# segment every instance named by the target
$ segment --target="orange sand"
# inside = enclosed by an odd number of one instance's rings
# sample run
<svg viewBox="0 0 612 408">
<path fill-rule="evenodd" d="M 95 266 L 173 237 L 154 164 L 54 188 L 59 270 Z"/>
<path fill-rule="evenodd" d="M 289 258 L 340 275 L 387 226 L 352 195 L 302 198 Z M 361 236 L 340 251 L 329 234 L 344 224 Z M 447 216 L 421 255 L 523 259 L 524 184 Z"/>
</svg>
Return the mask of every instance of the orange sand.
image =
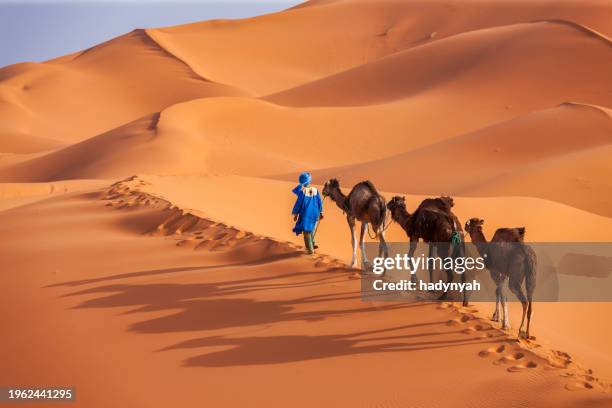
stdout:
<svg viewBox="0 0 612 408">
<path fill-rule="evenodd" d="M 369 177 L 387 197 L 404 194 L 411 210 L 427 195 L 453 194 L 458 218 L 483 217 L 488 237 L 500 226 L 526 226 L 528 241 L 612 241 L 612 94 L 609 81 L 612 70 L 612 6 L 606 0 L 413 0 L 314 0 L 284 11 L 242 20 L 217 20 L 163 28 L 139 29 L 89 49 L 42 63 L 19 63 L 0 69 L 0 244 L 2 328 L 0 385 L 71 385 L 77 388 L 77 405 L 85 407 L 132 406 L 336 406 L 611 407 L 612 355 L 609 348 L 612 305 L 597 303 L 535 304 L 532 342 L 515 342 L 519 305 L 509 305 L 514 329 L 506 334 L 488 321 L 491 304 L 460 308 L 448 303 L 372 303 L 359 300 L 359 281 L 345 264 L 350 258 L 349 232 L 342 212 L 327 199 L 318 235 L 322 253 L 313 258 L 301 254 L 301 238 L 291 234 L 291 190 L 300 171 L 311 170 L 316 184 L 337 176 L 344 188 Z M 403 242 L 405 234 L 392 224 L 387 239 Z"/>
</svg>

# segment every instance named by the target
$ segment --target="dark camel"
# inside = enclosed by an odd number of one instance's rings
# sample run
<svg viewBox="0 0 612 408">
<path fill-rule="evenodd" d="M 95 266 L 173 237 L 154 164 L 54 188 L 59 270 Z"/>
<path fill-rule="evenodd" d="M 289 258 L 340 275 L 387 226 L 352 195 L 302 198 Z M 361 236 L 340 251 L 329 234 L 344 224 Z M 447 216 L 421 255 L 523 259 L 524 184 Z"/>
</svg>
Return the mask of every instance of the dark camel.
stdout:
<svg viewBox="0 0 612 408">
<path fill-rule="evenodd" d="M 530 338 L 529 330 L 532 311 L 532 298 L 536 283 L 536 255 L 532 248 L 524 244 L 525 228 L 498 228 L 489 244 L 482 231 L 483 219 L 473 218 L 466 223 L 465 228 L 481 256 L 486 258 L 486 264 L 490 272 L 491 277 L 496 285 L 496 308 L 492 317 L 492 321 L 500 321 L 500 304 L 503 315 L 503 320 L 502 328 L 506 330 L 510 329 L 504 286 L 505 279 L 509 279 L 509 288 L 521 302 L 523 311 L 519 333 L 519 338 Z M 527 322 L 526 331 L 522 330 L 527 315 Z M 523 291 L 522 286 L 523 281 L 525 282 L 526 296 Z"/>
<path fill-rule="evenodd" d="M 356 260 L 357 248 L 355 226 L 357 220 L 361 221 L 360 243 L 362 259 L 365 265 L 369 262 L 365 253 L 364 244 L 365 232 L 369 222 L 379 240 L 379 256 L 388 256 L 388 248 L 384 238 L 384 223 L 386 216 L 385 198 L 379 194 L 373 184 L 369 181 L 364 181 L 359 183 L 354 186 L 348 196 L 341 192 L 339 183 L 337 179 L 331 179 L 325 183 L 322 192 L 323 197 L 329 196 L 346 215 L 351 232 L 352 252 L 351 268 L 355 266 Z"/>
<path fill-rule="evenodd" d="M 455 247 L 453 243 L 453 234 L 458 232 L 462 235 L 462 230 L 458 219 L 451 210 L 454 204 L 452 197 L 427 198 L 422 202 L 412 215 L 408 212 L 404 197 L 394 196 L 386 206 L 391 212 L 392 218 L 403 228 L 410 240 L 410 245 L 408 257 L 412 258 L 416 249 L 419 239 L 429 244 L 429 258 L 433 257 L 434 249 L 437 257 L 444 258 L 451 256 L 460 256 L 463 252 L 463 244 Z M 454 280 L 452 270 L 446 270 L 448 282 Z M 430 282 L 433 281 L 433 265 L 429 263 Z M 467 295 L 464 291 L 463 304 L 467 306 Z M 465 274 L 461 274 L 461 278 L 465 283 Z M 410 279 L 416 280 L 414 273 Z M 446 298 L 446 292 L 441 298 Z"/>
</svg>

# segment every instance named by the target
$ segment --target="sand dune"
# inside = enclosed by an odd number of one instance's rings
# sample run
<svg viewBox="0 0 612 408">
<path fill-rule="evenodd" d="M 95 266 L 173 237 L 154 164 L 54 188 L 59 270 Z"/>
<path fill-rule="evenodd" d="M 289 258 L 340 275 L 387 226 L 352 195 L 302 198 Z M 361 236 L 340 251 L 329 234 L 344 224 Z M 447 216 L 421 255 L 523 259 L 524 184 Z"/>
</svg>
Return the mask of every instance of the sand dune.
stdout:
<svg viewBox="0 0 612 408">
<path fill-rule="evenodd" d="M 610 182 L 612 174 L 609 164 L 612 151 L 612 147 L 608 145 L 574 153 L 561 157 L 534 164 L 522 169 L 518 169 L 514 172 L 489 181 L 470 190 L 466 193 L 470 195 L 486 195 L 508 194 L 513 191 L 518 193 L 520 185 L 521 194 L 537 197 L 544 197 L 561 202 L 599 214 L 607 216 L 611 216 L 612 200 L 612 188 Z"/>
<path fill-rule="evenodd" d="M 291 156 L 282 156 L 287 150 L 266 150 L 267 144 L 273 144 L 274 138 L 264 144 L 251 139 L 249 134 L 243 134 L 247 139 L 246 143 L 235 137 L 229 140 L 222 134 L 209 133 L 210 124 L 206 120 L 206 115 L 199 115 L 200 111 L 193 109 L 193 105 L 208 105 L 204 100 L 177 105 L 160 113 L 147 116 L 113 130 L 53 152 L 36 157 L 26 156 L 23 161 L 10 162 L 0 172 L 0 181 L 49 181 L 76 178 L 114 178 L 136 173 L 185 174 L 194 174 L 206 172 L 266 174 L 281 172 L 298 171 L 300 163 L 293 162 Z M 233 116 L 231 111 L 225 112 Z"/>
<path fill-rule="evenodd" d="M 564 19 L 588 26 L 607 35 L 611 33 L 608 22 L 612 16 L 612 11 L 605 1 L 548 1 L 531 2 L 501 1 L 490 2 L 457 0 L 449 1 L 433 1 L 357 0 L 353 1 L 324 1 L 310 2 L 283 12 L 237 21 L 217 20 L 154 30 L 154 36 L 159 42 L 191 64 L 204 76 L 261 95 L 292 87 L 376 60 L 390 54 L 461 33 L 490 27 L 550 19 Z M 243 59 L 250 63 L 242 64 Z"/>
<path fill-rule="evenodd" d="M 67 181 L 44 183 L 0 183 L 0 211 L 18 207 L 28 204 L 47 199 L 54 196 L 75 192 L 108 186 L 109 181 L 105 180 L 67 180 Z"/>
<path fill-rule="evenodd" d="M 554 108 L 538 111 L 420 148 L 419 144 L 428 143 L 382 119 L 401 119 L 400 105 L 383 105 L 381 109 L 364 111 L 359 108 L 284 108 L 264 102 L 243 98 L 215 98 L 192 101 L 174 106 L 157 115 L 149 116 L 99 136 L 49 154 L 4 167 L 0 172 L 0 181 L 46 181 L 76 178 L 111 178 L 137 173 L 188 174 L 209 173 L 266 176 L 288 173 L 280 179 L 294 179 L 296 173 L 304 168 L 322 168 L 313 173 L 319 183 L 335 176 L 348 186 L 367 177 L 386 190 L 423 194 L 436 194 L 529 196 L 550 199 L 600 214 L 609 215 L 610 180 L 607 162 L 612 124 L 608 110 L 599 106 L 567 103 Z M 384 129 L 385 123 L 389 126 L 387 143 L 371 149 L 372 131 Z M 306 140 L 318 148 L 306 150 L 295 148 L 298 140 Z M 359 121 L 333 125 L 342 116 L 359 118 Z M 422 172 L 433 163 L 443 163 L 432 172 Z M 334 139 L 324 133 L 326 129 L 340 132 Z M 409 151 L 395 155 L 398 144 Z M 321 151 L 334 151 L 334 155 L 320 155 Z M 245 121 L 235 121 L 236 114 Z"/>
<path fill-rule="evenodd" d="M 90 137 L 166 107 L 174 103 L 199 97 L 242 94 L 238 90 L 200 77 L 186 64 L 169 53 L 154 42 L 145 30 L 137 30 L 82 52 L 44 63 L 26 63 L 13 65 L 0 70 L 0 144 L 1 152 L 28 152 L 58 146 L 54 141 L 73 142 Z M 23 140 L 23 145 L 16 146 L 18 140 Z"/>
<path fill-rule="evenodd" d="M 555 105 L 568 100 L 611 106 L 612 102 L 610 95 L 601 92 L 611 67 L 609 57 L 612 44 L 609 39 L 574 24 L 556 21 L 546 21 L 497 27 L 468 32 L 396 53 L 388 57 L 264 98 L 275 103 L 294 106 L 345 106 L 383 103 L 431 92 L 434 96 L 437 88 L 443 86 L 446 92 L 465 93 L 476 101 L 526 107 Z M 495 77 L 487 77 L 486 72 L 496 72 Z M 574 56 L 570 59 L 566 58 L 569 53 Z"/>
<path fill-rule="evenodd" d="M 0 175 L 0 179 L 26 181 L 43 181 L 64 180 L 74 178 L 111 178 L 140 171 L 167 172 L 192 172 L 198 169 L 193 167 L 193 162 L 200 162 L 207 149 L 206 140 L 163 136 L 157 135 L 159 114 L 154 114 L 137 120 L 114 130 L 54 152 L 13 165 Z"/>
<path fill-rule="evenodd" d="M 290 192 L 294 186 L 293 182 L 238 176 L 167 176 L 141 175 L 137 178 L 147 183 L 137 190 L 171 201 L 181 208 L 194 210 L 199 214 L 243 230 L 247 230 L 262 236 L 268 236 L 302 245 L 301 237 L 296 237 L 291 230 L 293 223 L 289 213 L 295 197 Z M 510 197 L 459 197 L 455 198 L 457 215 L 464 221 L 472 217 L 484 218 L 486 222 L 484 229 L 486 234 L 492 235 L 497 228 L 504 226 L 525 226 L 529 232 L 529 240 L 536 242 L 556 241 L 561 242 L 604 242 L 612 239 L 612 219 L 551 201 L 534 198 Z M 351 253 L 349 232 L 344 214 L 327 198 L 324 203 L 329 222 L 322 223 L 317 233 L 326 244 L 324 252 L 349 262 Z M 387 233 L 391 241 L 406 241 L 405 232 L 393 223 Z M 249 211 L 244 211 L 244 207 L 228 205 L 256 196 L 265 196 L 267 199 L 249 202 Z M 406 195 L 409 209 L 416 208 L 425 195 Z M 400 191 L 382 193 L 387 199 L 396 194 L 406 194 Z M 274 222 L 268 221 L 267 214 L 273 214 Z M 343 183 L 342 187 L 351 188 L 351 183 Z"/>
<path fill-rule="evenodd" d="M 451 136 L 458 131 L 468 132 L 497 119 L 503 120 L 512 115 L 505 109 L 495 109 L 488 115 L 466 117 L 463 113 L 454 111 L 455 101 L 451 99 L 442 103 L 414 100 L 365 108 L 287 108 L 256 99 L 231 97 L 198 99 L 173 106 L 156 115 L 150 115 L 95 137 L 54 152 L 35 155 L 16 155 L 0 158 L 0 179 L 7 181 L 42 181 L 78 177 L 121 177 L 136 173 L 171 173 L 176 174 L 210 172 L 226 174 L 265 175 L 276 175 L 308 168 L 312 169 L 351 164 L 360 161 L 380 159 L 397 154 L 398 145 L 408 151 Z M 372 148 L 373 135 L 385 135 L 387 142 Z M 435 120 L 442 110 L 448 116 L 445 122 Z M 311 149 L 299 149 L 299 143 L 307 143 L 317 148 Z"/>
<path fill-rule="evenodd" d="M 256 404 L 276 405 L 300 395 L 294 406 L 321 404 L 396 403 L 407 400 L 420 404 L 447 404 L 448 399 L 473 403 L 477 406 L 525 404 L 532 406 L 583 406 L 604 407 L 610 402 L 603 382 L 564 355 L 519 345 L 468 310 L 432 303 L 392 304 L 363 303 L 359 298 L 359 283 L 346 270 L 284 249 L 291 247 L 281 243 L 260 253 L 249 249 L 267 241 L 240 229 L 199 218 L 174 217 L 165 200 L 137 193 L 139 188 L 155 189 L 143 179 L 134 179 L 109 190 L 70 195 L 0 213 L 0 233 L 11 233 L 12 239 L 0 248 L 0 257 L 10 260 L 14 273 L 1 275 L 3 287 L 12 287 L 0 300 L 3 309 L 22 301 L 29 305 L 18 315 L 10 313 L 4 325 L 12 334 L 11 353 L 6 355 L 0 381 L 66 382 L 79 389 L 78 405 L 98 408 L 121 401 L 127 405 L 154 406 L 208 404 L 230 406 Z M 228 244 L 207 249 L 203 244 L 213 235 L 231 236 Z M 126 377 L 135 385 L 146 380 L 147 387 L 121 392 Z M 216 385 L 203 394 L 191 392 L 203 382 Z M 241 384 L 241 393 L 227 392 L 228 384 Z M 23 364 L 23 353 L 32 358 L 26 370 Z M 302 394 L 305 384 L 320 391 Z M 490 386 L 491 381 L 506 384 L 503 390 Z M 97 392 L 100 388 L 119 390 L 112 394 Z M 31 257 L 30 246 L 36 246 L 38 257 Z M 459 378 L 450 367 L 463 367 Z M 407 382 L 406 361 L 413 368 Z"/>
<path fill-rule="evenodd" d="M 205 218 L 234 231 L 247 231 L 256 236 L 291 245 L 303 246 L 302 240 L 291 232 L 291 218 L 279 216 L 271 223 L 266 214 L 284 214 L 291 207 L 293 196 L 288 193 L 294 184 L 259 178 L 227 176 L 201 177 L 197 176 L 187 177 L 141 175 L 127 182 L 120 182 L 123 201 L 118 202 L 118 206 L 133 206 L 151 204 L 151 197 L 176 205 L 175 212 L 182 209 L 179 217 L 168 217 L 174 224 L 172 231 L 183 225 L 187 236 L 182 244 L 189 249 L 215 246 L 200 234 L 200 239 L 192 232 L 198 228 L 189 214 Z M 485 219 L 484 231 L 487 236 L 492 236 L 496 229 L 503 226 L 520 225 L 526 227 L 529 242 L 609 242 L 612 238 L 612 219 L 596 215 L 567 206 L 540 199 L 511 197 L 479 198 L 456 197 L 456 212 L 461 221 L 476 216 Z M 604 304 L 563 304 L 538 305 L 537 317 L 534 328 L 538 334 L 538 341 L 550 347 L 571 350 L 578 360 L 586 363 L 598 373 L 607 377 L 612 376 L 610 368 L 611 357 L 607 354 L 607 342 L 597 334 L 587 316 L 610 307 Z M 325 200 L 325 217 L 317 232 L 326 264 L 336 264 L 335 259 L 348 263 L 351 256 L 349 233 L 344 214 L 329 200 Z M 399 242 L 406 239 L 403 231 L 394 223 L 386 231 L 388 240 Z M 227 204 L 256 196 L 265 196 L 267 200 L 258 200 L 250 203 L 249 210 Z M 407 196 L 408 207 L 415 208 L 424 196 Z M 518 304 L 512 304 L 510 308 L 515 322 L 520 319 Z M 490 307 L 486 304 L 477 304 L 484 313 L 480 315 L 490 318 Z M 383 192 L 388 199 L 396 193 Z M 567 316 L 567 320 L 559 321 L 559 315 Z M 231 241 L 234 232 L 228 234 Z"/>
<path fill-rule="evenodd" d="M 463 195 L 524 195 L 551 199 L 608 216 L 612 215 L 609 201 L 611 188 L 609 167 L 604 164 L 612 142 L 612 120 L 608 110 L 600 107 L 567 103 L 555 108 L 535 112 L 470 133 L 446 140 L 439 143 L 381 160 L 314 172 L 315 178 L 321 182 L 336 176 L 347 185 L 358 183 L 365 175 L 382 188 L 394 191 L 408 191 L 419 194 L 437 194 L 441 192 Z M 423 171 L 435 166 L 435 171 Z M 589 196 L 585 198 L 585 191 L 589 191 Z M 390 177 L 393 173 L 400 177 Z"/>
<path fill-rule="evenodd" d="M 612 375 L 608 335 L 610 304 L 536 304 L 532 330 L 537 340 L 515 342 L 516 330 L 504 333 L 488 320 L 490 304 L 462 309 L 450 303 L 381 303 L 360 301 L 360 277 L 346 265 L 352 254 L 345 214 L 328 199 L 317 234 L 320 252 L 312 258 L 302 254 L 302 238 L 292 233 L 292 190 L 298 172 L 312 171 L 316 185 L 336 176 L 345 190 L 365 178 L 373 181 L 386 198 L 404 194 L 410 211 L 429 195 L 453 194 L 459 219 L 485 218 L 484 232 L 489 238 L 498 227 L 525 226 L 528 241 L 605 242 L 612 241 L 612 94 L 609 87 L 612 68 L 612 8 L 608 0 L 376 0 L 313 0 L 281 12 L 240 20 L 214 20 L 172 27 L 136 30 L 89 49 L 42 63 L 19 63 L 0 70 L 0 264 L 9 266 L 0 274 L 2 327 L 10 335 L 3 345 L 0 384 L 69 385 L 77 388 L 77 405 L 90 408 L 114 406 L 334 406 L 609 407 Z M 406 241 L 405 232 L 392 223 L 386 232 L 389 241 Z M 513 323 L 521 307 L 510 304 Z"/>
</svg>

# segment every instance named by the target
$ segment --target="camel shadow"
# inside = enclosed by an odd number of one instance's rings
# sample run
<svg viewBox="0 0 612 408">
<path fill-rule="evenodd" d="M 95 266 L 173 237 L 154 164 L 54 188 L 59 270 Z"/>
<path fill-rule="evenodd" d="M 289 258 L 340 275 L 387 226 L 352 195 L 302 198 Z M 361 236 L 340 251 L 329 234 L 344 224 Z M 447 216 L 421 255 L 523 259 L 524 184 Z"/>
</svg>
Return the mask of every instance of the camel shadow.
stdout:
<svg viewBox="0 0 612 408">
<path fill-rule="evenodd" d="M 136 307 L 123 314 L 129 314 L 170 310 L 179 310 L 172 314 L 131 324 L 128 330 L 139 333 L 157 333 L 212 330 L 274 324 L 279 322 L 298 321 L 312 322 L 323 320 L 327 318 L 367 312 L 424 306 L 424 303 L 392 303 L 381 306 L 367 305 L 343 309 L 338 308 L 301 312 L 295 310 L 297 306 L 307 304 L 352 300 L 360 299 L 360 293 L 355 291 L 316 295 L 287 300 L 259 300 L 244 296 L 257 291 L 287 289 L 316 285 L 326 285 L 331 277 L 320 278 L 297 282 L 293 284 L 274 284 L 266 283 L 262 285 L 244 284 L 236 285 L 230 282 L 187 284 L 165 283 L 122 285 L 110 285 L 88 289 L 64 295 L 64 297 L 92 294 L 105 294 L 82 302 L 73 309 L 93 308 Z"/>
<path fill-rule="evenodd" d="M 211 270 L 215 270 L 240 266 L 255 266 L 290 259 L 297 258 L 304 254 L 300 251 L 293 251 L 285 253 L 267 256 L 253 260 L 231 263 L 222 263 L 224 264 L 174 268 L 165 268 L 132 272 L 101 277 L 88 279 L 84 279 L 57 283 L 44 286 L 43 288 L 64 287 L 69 287 L 85 285 L 115 280 L 128 279 L 132 278 L 153 276 L 174 273 Z M 339 270 L 343 268 L 330 268 L 330 271 Z"/>
<path fill-rule="evenodd" d="M 197 332 L 212 332 L 207 336 L 165 347 L 159 352 L 177 349 L 203 349 L 215 347 L 212 353 L 196 355 L 182 362 L 186 366 L 206 366 L 210 367 L 264 364 L 277 364 L 295 361 L 327 358 L 344 355 L 383 352 L 415 351 L 426 348 L 452 347 L 484 340 L 460 336 L 457 341 L 448 338 L 425 341 L 420 337 L 454 335 L 458 331 L 444 331 L 446 320 L 415 324 L 394 328 L 353 333 L 310 334 L 238 337 L 220 337 L 214 330 L 251 331 L 264 331 L 288 322 L 302 322 L 306 331 L 309 323 L 339 318 L 358 319 L 360 315 L 426 307 L 433 307 L 431 302 L 378 303 L 360 302 L 361 294 L 357 288 L 339 286 L 337 290 L 304 296 L 303 288 L 328 287 L 335 282 L 346 282 L 347 273 L 331 268 L 304 269 L 302 264 L 296 264 L 288 256 L 276 259 L 285 273 L 254 275 L 233 278 L 231 269 L 219 276 L 228 276 L 232 278 L 186 283 L 167 282 L 119 283 L 90 287 L 64 294 L 64 298 L 87 297 L 71 309 L 108 308 L 129 308 L 122 315 L 137 316 L 141 313 L 157 312 L 155 317 L 133 321 L 126 330 L 139 334 L 155 334 Z M 72 287 L 144 276 L 179 273 L 215 268 L 215 266 L 174 268 L 132 272 L 100 278 L 62 283 L 54 286 Z M 440 326 L 440 330 L 423 333 L 384 334 L 394 330 L 415 328 L 423 326 Z M 290 291 L 295 289 L 300 295 L 293 297 Z M 223 270 L 229 265 L 220 265 Z"/>
<path fill-rule="evenodd" d="M 213 336 L 190 340 L 159 350 L 164 351 L 182 349 L 216 347 L 225 347 L 225 349 L 191 357 L 183 361 L 185 367 L 217 367 L 280 364 L 301 361 L 371 353 L 410 352 L 433 349 L 473 345 L 492 341 L 475 338 L 421 341 L 417 338 L 461 333 L 461 331 L 430 332 L 398 335 L 393 336 L 363 337 L 366 335 L 430 325 L 434 326 L 443 324 L 443 322 L 431 322 L 421 324 L 409 325 L 375 331 L 358 332 L 347 334 L 317 335 L 318 336 L 302 335 L 259 336 L 232 338 Z"/>
</svg>

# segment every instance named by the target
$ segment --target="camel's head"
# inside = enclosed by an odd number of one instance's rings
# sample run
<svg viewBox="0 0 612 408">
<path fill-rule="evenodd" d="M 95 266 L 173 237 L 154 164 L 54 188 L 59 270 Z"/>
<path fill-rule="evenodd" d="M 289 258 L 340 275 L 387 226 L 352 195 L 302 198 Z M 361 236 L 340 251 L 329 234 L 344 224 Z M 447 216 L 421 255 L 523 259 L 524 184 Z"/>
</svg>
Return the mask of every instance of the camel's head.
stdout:
<svg viewBox="0 0 612 408">
<path fill-rule="evenodd" d="M 392 213 L 393 214 L 397 209 L 406 211 L 406 204 L 405 197 L 399 196 L 395 196 L 387 203 L 387 207 Z"/>
<path fill-rule="evenodd" d="M 470 220 L 466 222 L 465 227 L 466 233 L 467 231 L 469 235 L 475 232 L 482 232 L 482 227 L 484 223 L 484 219 L 475 218 L 471 218 Z"/>
<path fill-rule="evenodd" d="M 333 178 L 324 183 L 322 193 L 323 197 L 331 196 L 331 195 L 335 189 L 336 190 L 340 189 L 339 181 L 337 179 Z"/>
<path fill-rule="evenodd" d="M 441 196 L 441 198 L 448 206 L 450 208 L 454 207 L 454 201 L 452 197 L 448 196 Z"/>
</svg>

